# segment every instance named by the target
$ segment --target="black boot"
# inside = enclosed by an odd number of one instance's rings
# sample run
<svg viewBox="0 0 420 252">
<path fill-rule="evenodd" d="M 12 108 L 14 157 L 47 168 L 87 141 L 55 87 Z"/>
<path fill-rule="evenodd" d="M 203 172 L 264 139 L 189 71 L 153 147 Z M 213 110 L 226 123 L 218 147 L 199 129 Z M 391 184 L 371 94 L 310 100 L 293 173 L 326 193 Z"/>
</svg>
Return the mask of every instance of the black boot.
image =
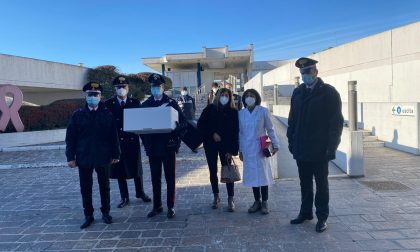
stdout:
<svg viewBox="0 0 420 252">
<path fill-rule="evenodd" d="M 147 218 L 150 218 L 155 216 L 163 212 L 163 207 L 158 207 L 160 208 L 153 208 L 151 212 L 148 213 Z"/>
<path fill-rule="evenodd" d="M 105 222 L 103 223 L 110 224 L 112 223 L 112 216 L 109 215 L 109 213 L 103 213 L 102 216 L 102 220 Z"/>
<path fill-rule="evenodd" d="M 291 224 L 300 224 L 307 220 L 312 220 L 313 218 L 313 216 L 312 215 L 308 216 L 306 216 L 299 214 L 298 217 L 290 221 Z"/>
<path fill-rule="evenodd" d="M 316 225 L 316 232 L 320 233 L 325 231 L 327 228 L 326 220 L 318 220 L 317 224 Z"/>
<path fill-rule="evenodd" d="M 171 219 L 172 218 L 175 216 L 175 212 L 174 208 L 169 208 L 167 214 L 167 218 Z"/>
<path fill-rule="evenodd" d="M 94 217 L 92 216 L 87 216 L 85 217 L 85 221 L 80 227 L 80 229 L 84 229 L 90 226 L 94 221 Z"/>
<path fill-rule="evenodd" d="M 143 192 L 142 194 L 136 194 L 136 198 L 140 198 L 145 202 L 151 202 L 151 198 Z"/>
<path fill-rule="evenodd" d="M 123 208 L 128 205 L 129 205 L 129 201 L 130 202 L 128 198 L 123 198 L 117 206 L 117 208 Z"/>
</svg>

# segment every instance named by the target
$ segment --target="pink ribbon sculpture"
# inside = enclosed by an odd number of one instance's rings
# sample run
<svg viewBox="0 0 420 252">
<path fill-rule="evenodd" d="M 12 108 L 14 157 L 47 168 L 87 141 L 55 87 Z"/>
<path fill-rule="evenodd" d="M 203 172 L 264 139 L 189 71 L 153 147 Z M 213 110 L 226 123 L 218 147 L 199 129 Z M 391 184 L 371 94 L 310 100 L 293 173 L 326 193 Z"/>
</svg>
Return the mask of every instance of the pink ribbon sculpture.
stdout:
<svg viewBox="0 0 420 252">
<path fill-rule="evenodd" d="M 24 131 L 24 126 L 22 122 L 18 113 L 19 110 L 22 105 L 23 101 L 23 93 L 18 87 L 10 85 L 2 85 L 0 88 L 0 131 L 5 131 L 9 121 L 11 120 L 13 125 L 18 133 Z M 13 101 L 9 108 L 8 104 L 7 106 L 6 97 L 7 94 L 11 94 L 13 97 Z"/>
</svg>

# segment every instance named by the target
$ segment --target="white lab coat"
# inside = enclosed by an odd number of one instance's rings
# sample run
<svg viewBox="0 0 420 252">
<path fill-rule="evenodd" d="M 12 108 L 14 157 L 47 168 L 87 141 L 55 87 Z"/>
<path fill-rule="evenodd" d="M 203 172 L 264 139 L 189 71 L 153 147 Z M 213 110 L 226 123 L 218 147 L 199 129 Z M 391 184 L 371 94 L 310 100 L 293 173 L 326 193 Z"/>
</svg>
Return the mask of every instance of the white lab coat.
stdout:
<svg viewBox="0 0 420 252">
<path fill-rule="evenodd" d="M 242 152 L 243 158 L 243 183 L 245 186 L 254 187 L 265 186 L 273 184 L 273 179 L 272 172 L 268 158 L 264 157 L 261 153 L 260 138 L 262 136 L 268 135 L 272 143 L 273 148 L 279 148 L 279 142 L 274 130 L 270 113 L 267 108 L 263 107 L 257 105 L 252 112 L 252 113 L 246 108 L 239 111 L 239 123 L 240 127 L 239 138 L 239 151 Z"/>
</svg>

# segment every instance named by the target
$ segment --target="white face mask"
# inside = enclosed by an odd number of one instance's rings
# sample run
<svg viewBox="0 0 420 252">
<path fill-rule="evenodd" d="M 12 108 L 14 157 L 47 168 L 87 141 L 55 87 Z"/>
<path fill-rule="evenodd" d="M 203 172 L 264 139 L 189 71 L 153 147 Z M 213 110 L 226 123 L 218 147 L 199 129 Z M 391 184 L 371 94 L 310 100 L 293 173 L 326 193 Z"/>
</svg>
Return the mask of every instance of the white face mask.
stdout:
<svg viewBox="0 0 420 252">
<path fill-rule="evenodd" d="M 123 88 L 120 88 L 116 89 L 116 91 L 117 95 L 121 97 L 125 97 L 127 94 L 127 90 Z"/>
<path fill-rule="evenodd" d="M 188 91 L 183 90 L 182 92 L 181 90 L 181 95 L 185 96 L 186 95 L 188 94 Z"/>
<path fill-rule="evenodd" d="M 220 98 L 220 102 L 222 105 L 226 105 L 228 103 L 229 99 L 229 98 L 225 96 L 221 96 Z"/>
<path fill-rule="evenodd" d="M 255 102 L 255 98 L 251 97 L 250 98 L 249 96 L 245 98 L 245 103 L 248 104 L 246 105 L 251 107 L 254 106 Z"/>
<path fill-rule="evenodd" d="M 212 90 L 215 94 L 218 90 L 218 88 L 212 88 Z"/>
</svg>

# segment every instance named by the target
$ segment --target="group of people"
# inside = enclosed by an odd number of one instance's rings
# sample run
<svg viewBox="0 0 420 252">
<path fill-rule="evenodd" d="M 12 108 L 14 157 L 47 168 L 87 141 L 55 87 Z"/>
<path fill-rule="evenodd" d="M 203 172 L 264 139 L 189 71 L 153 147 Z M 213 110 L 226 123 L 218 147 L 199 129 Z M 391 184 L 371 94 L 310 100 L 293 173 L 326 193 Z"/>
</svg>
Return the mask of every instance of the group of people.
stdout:
<svg viewBox="0 0 420 252">
<path fill-rule="evenodd" d="M 123 131 L 123 108 L 171 106 L 178 111 L 179 122 L 195 120 L 195 102 L 184 87 L 177 102 L 164 93 L 164 78 L 158 74 L 151 74 L 148 80 L 151 85 L 151 96 L 142 104 L 136 99 L 128 97 L 128 83 L 124 76 L 117 77 L 113 82 L 116 95 L 104 103 L 100 102 L 102 88 L 99 83 L 89 82 L 82 88 L 86 95 L 86 106 L 74 113 L 67 128 L 66 143 L 66 153 L 68 164 L 72 168 L 79 167 L 79 173 L 85 220 L 80 228 L 86 228 L 94 221 L 92 201 L 92 173 L 96 171 L 100 188 L 102 220 L 106 223 L 113 223 L 110 213 L 110 194 L 109 177 L 118 179 L 121 201 L 118 207 L 125 207 L 130 203 L 126 179 L 134 178 L 137 197 L 149 203 L 151 199 L 144 193 L 142 173 L 139 135 Z M 209 171 L 213 198 L 210 206 L 214 209 L 220 208 L 221 204 L 217 160 L 223 166 L 232 165 L 232 157 L 238 155 L 243 164 L 243 184 L 253 189 L 254 201 L 247 212 L 268 214 L 268 186 L 274 183 L 269 158 L 279 150 L 279 140 L 275 132 L 269 110 L 261 105 L 261 96 L 255 89 L 249 89 L 244 92 L 242 97 L 233 93 L 233 86 L 229 84 L 221 89 L 215 82 L 208 96 L 208 104 L 198 119 L 197 128 L 201 134 Z M 302 202 L 299 215 L 296 219 L 291 220 L 291 224 L 299 224 L 313 218 L 313 176 L 317 187 L 315 199 L 317 221 L 316 232 L 323 232 L 327 227 L 329 197 L 328 186 L 328 162 L 335 158 L 335 152 L 339 144 L 343 124 L 340 95 L 332 86 L 324 83 L 317 75 L 316 61 L 308 58 L 299 58 L 295 64 L 300 70 L 304 84 L 296 88 L 292 95 L 287 134 L 290 151 L 297 162 L 301 188 Z M 151 218 L 163 212 L 161 192 L 162 165 L 164 170 L 167 187 L 167 218 L 175 217 L 175 158 L 181 142 L 176 130 L 171 133 L 140 134 L 149 161 L 153 191 L 153 207 L 146 217 Z M 227 196 L 227 211 L 235 212 L 234 182 L 226 183 Z M 262 139 L 269 139 L 271 146 L 266 154 L 262 148 Z"/>
</svg>

